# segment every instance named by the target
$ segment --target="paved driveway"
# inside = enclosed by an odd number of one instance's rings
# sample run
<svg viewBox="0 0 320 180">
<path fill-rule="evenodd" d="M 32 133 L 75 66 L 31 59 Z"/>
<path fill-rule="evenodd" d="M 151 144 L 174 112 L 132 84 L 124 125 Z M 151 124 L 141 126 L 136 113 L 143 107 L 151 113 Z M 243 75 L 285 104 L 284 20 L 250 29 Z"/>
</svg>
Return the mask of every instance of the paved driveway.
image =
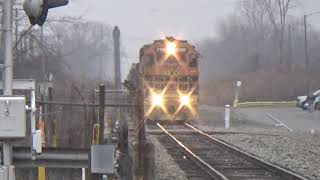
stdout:
<svg viewBox="0 0 320 180">
<path fill-rule="evenodd" d="M 301 109 L 297 108 L 240 108 L 235 110 L 235 112 L 239 113 L 245 116 L 252 121 L 256 121 L 267 125 L 274 125 L 277 123 L 269 117 L 267 115 L 268 113 L 278 119 L 289 127 L 295 130 L 303 130 L 320 129 L 320 111 L 317 111 L 313 113 L 310 113 L 306 111 L 302 111 Z"/>
</svg>

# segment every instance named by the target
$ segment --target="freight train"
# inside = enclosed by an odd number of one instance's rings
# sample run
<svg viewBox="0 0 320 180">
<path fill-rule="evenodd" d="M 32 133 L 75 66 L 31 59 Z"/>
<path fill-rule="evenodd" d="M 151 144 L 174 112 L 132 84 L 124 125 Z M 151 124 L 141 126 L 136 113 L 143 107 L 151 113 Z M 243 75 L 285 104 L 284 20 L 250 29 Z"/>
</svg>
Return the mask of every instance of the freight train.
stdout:
<svg viewBox="0 0 320 180">
<path fill-rule="evenodd" d="M 139 63 L 133 65 L 129 74 L 130 79 L 135 82 L 141 82 L 137 84 L 138 88 L 142 90 L 142 96 L 144 116 L 147 123 L 162 122 L 168 122 L 179 123 L 196 119 L 198 115 L 199 91 L 199 64 L 200 54 L 198 53 L 193 45 L 184 40 L 179 40 L 173 37 L 166 37 L 165 39 L 159 40 L 155 40 L 152 44 L 144 45 L 140 51 L 140 59 Z"/>
</svg>

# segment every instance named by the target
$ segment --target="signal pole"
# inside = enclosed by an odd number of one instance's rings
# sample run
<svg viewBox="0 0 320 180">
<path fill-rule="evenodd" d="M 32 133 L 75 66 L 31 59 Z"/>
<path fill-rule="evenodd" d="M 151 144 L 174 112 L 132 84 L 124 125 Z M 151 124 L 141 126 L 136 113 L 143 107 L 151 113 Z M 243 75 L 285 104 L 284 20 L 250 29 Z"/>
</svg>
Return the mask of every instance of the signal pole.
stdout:
<svg viewBox="0 0 320 180">
<path fill-rule="evenodd" d="M 0 52 L 1 56 L 0 57 L 0 62 L 3 63 L 4 63 L 4 33 L 1 29 L 1 43 L 0 48 L 1 46 Z M 4 27 L 4 16 L 2 12 L 1 17 L 1 26 Z M 3 9 L 4 5 L 2 1 L 0 1 L 1 8 Z M 3 73 L 1 76 L 2 79 L 3 75 Z"/>
<path fill-rule="evenodd" d="M 12 95 L 12 91 L 13 69 L 13 51 L 12 53 L 13 47 L 13 17 L 12 19 L 13 13 L 13 0 L 7 0 L 3 1 L 3 18 L 4 40 L 4 66 L 5 64 L 4 71 L 4 95 L 8 95 L 8 96 Z M 9 140 L 3 143 L 3 164 L 7 171 L 8 176 L 8 180 L 14 180 L 14 169 L 12 166 L 12 145 Z"/>
<path fill-rule="evenodd" d="M 18 20 L 19 21 L 18 19 L 19 13 L 17 8 L 15 8 L 15 43 L 17 43 L 19 38 L 18 37 L 18 31 L 19 29 L 18 28 L 19 24 Z M 17 50 L 15 51 L 18 51 L 18 47 Z"/>
</svg>

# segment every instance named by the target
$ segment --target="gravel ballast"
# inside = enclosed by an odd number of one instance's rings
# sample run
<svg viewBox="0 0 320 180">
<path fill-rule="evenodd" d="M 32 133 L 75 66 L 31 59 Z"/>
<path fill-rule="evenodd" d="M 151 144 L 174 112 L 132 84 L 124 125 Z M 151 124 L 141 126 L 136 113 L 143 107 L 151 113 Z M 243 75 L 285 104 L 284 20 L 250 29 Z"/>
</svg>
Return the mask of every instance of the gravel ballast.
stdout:
<svg viewBox="0 0 320 180">
<path fill-rule="evenodd" d="M 279 136 L 252 135 L 244 134 L 216 135 L 215 137 L 233 145 L 249 153 L 257 156 L 267 161 L 290 170 L 310 179 L 315 180 L 320 180 L 320 133 L 310 134 L 311 133 L 299 132 L 289 133 L 285 132 L 279 134 Z"/>
<path fill-rule="evenodd" d="M 251 154 L 258 156 L 268 162 L 272 163 L 301 175 L 312 180 L 320 180 L 320 130 L 316 128 L 312 134 L 309 130 L 289 132 L 288 130 L 281 127 L 276 127 L 265 124 L 261 124 L 256 120 L 254 121 L 242 114 L 233 112 L 232 117 L 232 128 L 227 130 L 223 128 L 224 126 L 224 108 L 218 108 L 207 106 L 202 106 L 200 109 L 200 118 L 197 125 L 200 129 L 226 133 L 226 134 L 215 134 L 213 136 L 237 147 Z M 236 134 L 228 134 L 229 132 Z"/>
<path fill-rule="evenodd" d="M 232 113 L 232 125 L 230 129 L 224 129 L 224 108 L 218 108 L 207 106 L 202 106 L 200 109 L 200 118 L 192 124 L 202 130 L 219 132 L 213 136 L 237 147 L 264 160 L 294 172 L 312 180 L 320 180 L 320 129 L 315 129 L 311 132 L 307 130 L 303 131 L 294 130 L 294 132 L 290 132 L 286 129 L 268 124 L 264 124 L 248 118 L 240 113 Z M 184 173 L 174 161 L 154 136 L 152 140 L 155 144 L 156 164 L 156 169 L 157 179 L 187 179 Z"/>
<path fill-rule="evenodd" d="M 166 150 L 161 144 L 156 137 L 152 136 L 148 136 L 148 139 L 154 144 L 155 148 L 155 180 L 172 180 L 170 179 L 179 180 L 186 180 L 187 178 L 185 174 L 181 169 L 178 164 L 174 161 L 170 155 L 168 155 Z"/>
</svg>

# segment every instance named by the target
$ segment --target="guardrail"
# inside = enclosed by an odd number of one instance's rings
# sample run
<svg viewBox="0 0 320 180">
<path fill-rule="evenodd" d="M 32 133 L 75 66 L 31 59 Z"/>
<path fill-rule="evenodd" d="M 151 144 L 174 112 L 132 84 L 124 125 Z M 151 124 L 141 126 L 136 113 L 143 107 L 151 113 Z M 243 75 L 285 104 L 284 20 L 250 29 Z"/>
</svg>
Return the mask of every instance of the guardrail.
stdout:
<svg viewBox="0 0 320 180">
<path fill-rule="evenodd" d="M 280 102 L 246 102 L 236 103 L 235 102 L 234 107 L 294 107 L 296 106 L 296 102 L 294 101 L 285 102 L 287 101 L 282 101 Z"/>
<path fill-rule="evenodd" d="M 42 153 L 35 156 L 35 159 L 33 159 L 30 151 L 30 147 L 13 147 L 13 164 L 17 167 L 30 167 L 34 168 L 40 166 L 50 168 L 89 168 L 89 157 L 90 149 L 85 149 L 63 148 L 50 148 L 44 147 Z"/>
</svg>

